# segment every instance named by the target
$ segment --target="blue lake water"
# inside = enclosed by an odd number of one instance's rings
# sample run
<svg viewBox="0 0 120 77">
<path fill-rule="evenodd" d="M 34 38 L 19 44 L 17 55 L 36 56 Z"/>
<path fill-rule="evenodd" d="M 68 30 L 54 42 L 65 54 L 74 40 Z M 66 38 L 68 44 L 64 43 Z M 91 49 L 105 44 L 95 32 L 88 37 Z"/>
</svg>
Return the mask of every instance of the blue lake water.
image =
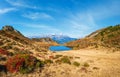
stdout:
<svg viewBox="0 0 120 77">
<path fill-rule="evenodd" d="M 71 50 L 71 48 L 64 46 L 51 46 L 50 45 L 49 50 L 54 51 L 60 51 Z"/>
</svg>

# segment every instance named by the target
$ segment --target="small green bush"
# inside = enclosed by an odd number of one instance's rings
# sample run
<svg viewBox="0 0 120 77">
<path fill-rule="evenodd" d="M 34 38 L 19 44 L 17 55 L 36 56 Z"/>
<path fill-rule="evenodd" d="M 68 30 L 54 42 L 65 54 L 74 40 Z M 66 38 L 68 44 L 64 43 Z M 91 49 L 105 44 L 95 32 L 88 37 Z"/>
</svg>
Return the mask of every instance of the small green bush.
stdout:
<svg viewBox="0 0 120 77">
<path fill-rule="evenodd" d="M 43 62 L 46 64 L 50 64 L 54 62 L 53 61 L 49 59 L 47 59 Z"/>
<path fill-rule="evenodd" d="M 57 55 L 56 54 L 55 59 L 62 57 L 62 55 Z"/>
<path fill-rule="evenodd" d="M 86 61 L 83 66 L 85 67 L 89 67 L 90 66 Z"/>
<path fill-rule="evenodd" d="M 12 46 L 8 45 L 9 46 L 3 46 L 2 48 L 6 50 L 12 49 Z"/>
<path fill-rule="evenodd" d="M 76 59 L 80 59 L 80 57 L 75 57 Z"/>
<path fill-rule="evenodd" d="M 13 47 L 13 50 L 16 51 L 20 51 L 20 49 L 16 47 Z"/>
<path fill-rule="evenodd" d="M 68 57 L 71 59 L 73 59 L 73 57 L 71 56 Z"/>
<path fill-rule="evenodd" d="M 93 67 L 94 71 L 95 70 L 101 69 L 97 67 Z"/>
<path fill-rule="evenodd" d="M 55 63 L 57 63 L 61 64 L 61 62 L 58 58 L 56 61 L 55 59 Z"/>
<path fill-rule="evenodd" d="M 80 67 L 80 63 L 79 63 L 75 61 L 74 63 L 73 61 L 73 65 L 78 67 L 79 65 Z"/>
<path fill-rule="evenodd" d="M 43 62 L 45 61 L 37 61 L 36 66 L 36 68 L 41 67 L 43 67 L 45 63 Z"/>
<path fill-rule="evenodd" d="M 61 62 L 69 64 L 71 64 L 70 59 L 66 56 L 65 56 L 61 58 Z"/>
</svg>

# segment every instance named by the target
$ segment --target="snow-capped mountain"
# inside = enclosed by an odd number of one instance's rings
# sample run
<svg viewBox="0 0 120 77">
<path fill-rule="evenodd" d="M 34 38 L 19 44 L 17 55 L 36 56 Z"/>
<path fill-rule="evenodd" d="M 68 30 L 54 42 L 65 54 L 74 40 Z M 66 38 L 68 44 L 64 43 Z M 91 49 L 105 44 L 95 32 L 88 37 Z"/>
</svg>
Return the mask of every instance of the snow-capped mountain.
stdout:
<svg viewBox="0 0 120 77">
<path fill-rule="evenodd" d="M 50 37 L 50 38 L 60 44 L 65 44 L 63 43 L 69 42 L 75 40 L 76 40 L 76 38 L 72 38 L 68 36 L 62 35 L 52 35 L 48 37 Z"/>
<path fill-rule="evenodd" d="M 45 35 L 47 36 L 43 35 L 45 36 L 35 36 L 31 38 L 50 38 L 54 41 L 55 41 L 60 44 L 65 44 L 63 43 L 69 42 L 74 40 L 78 40 L 76 38 L 72 38 L 68 36 L 64 35 Z"/>
</svg>

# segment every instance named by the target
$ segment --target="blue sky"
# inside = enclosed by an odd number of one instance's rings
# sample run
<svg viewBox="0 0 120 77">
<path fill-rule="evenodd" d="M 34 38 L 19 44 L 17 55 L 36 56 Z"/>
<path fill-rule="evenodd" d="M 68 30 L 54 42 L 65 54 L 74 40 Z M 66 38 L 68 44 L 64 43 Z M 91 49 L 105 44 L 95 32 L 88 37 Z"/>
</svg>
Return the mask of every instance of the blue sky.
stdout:
<svg viewBox="0 0 120 77">
<path fill-rule="evenodd" d="M 0 28 L 5 25 L 11 25 L 14 27 L 26 36 L 36 36 L 52 34 L 62 34 L 67 35 L 73 37 L 80 38 L 85 36 L 98 29 L 106 27 L 112 25 L 120 24 L 120 0 L 0 0 Z"/>
</svg>

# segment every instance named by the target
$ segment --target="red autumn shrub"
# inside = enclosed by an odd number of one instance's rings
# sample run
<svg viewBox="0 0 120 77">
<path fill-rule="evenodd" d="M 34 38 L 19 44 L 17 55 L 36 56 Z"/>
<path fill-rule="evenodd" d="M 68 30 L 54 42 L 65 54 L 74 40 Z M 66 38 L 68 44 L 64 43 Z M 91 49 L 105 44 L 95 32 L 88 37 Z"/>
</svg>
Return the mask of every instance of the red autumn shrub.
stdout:
<svg viewBox="0 0 120 77">
<path fill-rule="evenodd" d="M 5 55 L 9 55 L 9 52 L 2 49 L 0 49 L 0 54 Z"/>
<path fill-rule="evenodd" d="M 51 55 L 50 54 L 49 59 L 53 59 L 55 57 Z"/>
<path fill-rule="evenodd" d="M 36 64 L 41 64 L 37 62 L 40 62 L 34 57 L 30 55 L 26 54 L 19 54 L 17 55 L 16 55 L 8 59 L 6 65 L 8 71 L 12 73 L 14 72 L 27 73 L 31 72 L 35 69 L 36 65 Z M 37 65 L 37 66 L 38 66 L 39 65 Z"/>
</svg>

